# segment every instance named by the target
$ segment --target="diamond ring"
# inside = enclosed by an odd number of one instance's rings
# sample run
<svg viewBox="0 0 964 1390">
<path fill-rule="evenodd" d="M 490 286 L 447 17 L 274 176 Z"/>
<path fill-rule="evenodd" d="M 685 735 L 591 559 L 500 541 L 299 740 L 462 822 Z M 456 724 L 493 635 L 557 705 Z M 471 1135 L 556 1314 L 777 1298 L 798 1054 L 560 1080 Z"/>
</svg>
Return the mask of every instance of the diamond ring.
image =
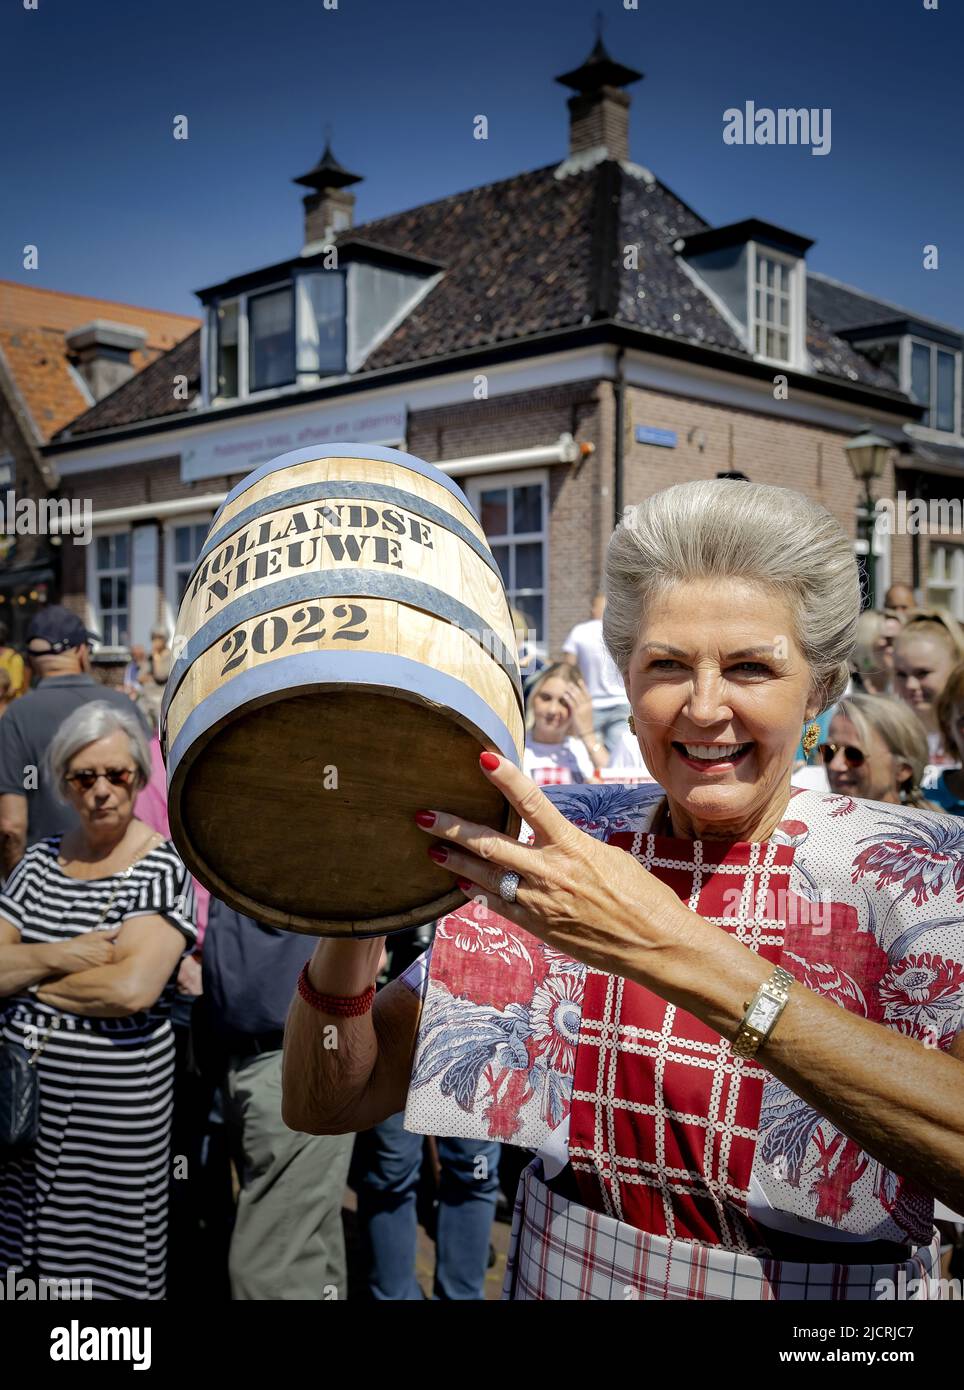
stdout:
<svg viewBox="0 0 964 1390">
<path fill-rule="evenodd" d="M 521 875 L 512 871 L 506 871 L 500 879 L 498 891 L 500 898 L 508 903 L 515 903 Z"/>
</svg>

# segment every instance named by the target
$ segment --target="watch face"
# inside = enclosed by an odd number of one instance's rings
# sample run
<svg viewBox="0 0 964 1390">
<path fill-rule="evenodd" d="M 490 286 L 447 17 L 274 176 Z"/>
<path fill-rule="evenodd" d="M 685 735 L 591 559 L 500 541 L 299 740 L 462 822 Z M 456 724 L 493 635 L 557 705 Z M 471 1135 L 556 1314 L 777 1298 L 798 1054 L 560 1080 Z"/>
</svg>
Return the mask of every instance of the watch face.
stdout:
<svg viewBox="0 0 964 1390">
<path fill-rule="evenodd" d="M 759 1032 L 764 1033 L 770 1028 L 778 1015 L 782 1006 L 779 1001 L 764 996 L 754 1007 L 747 1021 L 748 1025 Z"/>
</svg>

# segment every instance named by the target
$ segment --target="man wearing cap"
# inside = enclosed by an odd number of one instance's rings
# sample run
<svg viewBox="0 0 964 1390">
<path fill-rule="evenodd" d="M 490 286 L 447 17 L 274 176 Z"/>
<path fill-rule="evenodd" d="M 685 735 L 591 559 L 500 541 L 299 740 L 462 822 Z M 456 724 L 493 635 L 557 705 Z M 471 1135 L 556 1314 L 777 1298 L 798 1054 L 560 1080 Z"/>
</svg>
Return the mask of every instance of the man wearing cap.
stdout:
<svg viewBox="0 0 964 1390">
<path fill-rule="evenodd" d="M 76 824 L 76 814 L 56 797 L 43 757 L 59 726 L 79 706 L 94 700 L 104 700 L 130 713 L 130 699 L 121 691 L 103 687 L 89 673 L 89 643 L 97 634 L 89 633 L 79 618 L 61 606 L 51 605 L 37 612 L 27 631 L 27 651 L 30 664 L 38 679 L 36 687 L 11 705 L 0 725 L 0 870 L 8 875 L 31 843 L 71 829 Z"/>
</svg>

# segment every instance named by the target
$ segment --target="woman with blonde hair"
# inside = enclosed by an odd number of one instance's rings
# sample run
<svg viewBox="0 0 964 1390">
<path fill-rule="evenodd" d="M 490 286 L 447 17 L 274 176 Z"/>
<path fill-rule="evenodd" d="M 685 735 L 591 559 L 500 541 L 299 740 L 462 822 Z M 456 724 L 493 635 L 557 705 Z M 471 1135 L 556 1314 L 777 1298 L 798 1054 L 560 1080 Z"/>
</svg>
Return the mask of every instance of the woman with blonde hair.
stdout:
<svg viewBox="0 0 964 1390">
<path fill-rule="evenodd" d="M 540 789 L 506 758 L 483 751 L 479 767 L 526 822 L 520 840 L 436 806 L 415 813 L 430 858 L 450 872 L 467 902 L 439 923 L 431 949 L 373 1000 L 380 941 L 319 939 L 292 1001 L 285 1038 L 283 1112 L 288 1125 L 314 1134 L 359 1131 L 404 1108 L 408 1130 L 506 1141 L 537 1152 L 520 1181 L 504 1289 L 507 1299 L 875 1300 L 886 1287 L 916 1299 L 942 1297 L 933 1199 L 964 1205 L 964 932 L 959 901 L 964 877 L 964 831 L 953 816 L 791 787 L 793 759 L 802 728 L 840 698 L 848 679 L 860 606 L 860 583 L 851 541 L 831 513 L 795 491 L 745 482 L 706 480 L 672 486 L 631 509 L 608 543 L 604 641 L 626 685 L 636 736 L 657 787 L 596 785 Z M 340 1046 L 324 1045 L 333 1024 Z"/>
<path fill-rule="evenodd" d="M 894 651 L 894 693 L 906 703 L 922 724 L 927 735 L 930 764 L 953 762 L 953 750 L 946 748 L 937 718 L 936 706 L 946 681 L 953 667 L 964 658 L 964 631 L 951 615 L 937 609 L 919 609 L 912 612 L 895 640 Z"/>
<path fill-rule="evenodd" d="M 863 691 L 870 695 L 885 695 L 891 692 L 893 678 L 894 656 L 894 643 L 901 630 L 901 622 L 896 613 L 869 609 L 861 613 L 858 623 L 853 665 L 856 680 Z"/>
<path fill-rule="evenodd" d="M 827 741 L 819 745 L 832 793 L 892 804 L 905 804 L 923 810 L 941 809 L 927 800 L 921 790 L 928 754 L 927 742 L 923 727 L 905 703 L 889 696 L 856 694 L 839 701 L 829 727 Z"/>
<path fill-rule="evenodd" d="M 568 662 L 558 662 L 548 667 L 537 676 L 529 688 L 526 701 L 526 740 L 523 764 L 524 773 L 540 786 L 587 782 L 593 780 L 596 770 L 608 764 L 608 753 L 602 740 L 593 730 L 593 709 L 590 695 L 578 667 Z"/>
</svg>

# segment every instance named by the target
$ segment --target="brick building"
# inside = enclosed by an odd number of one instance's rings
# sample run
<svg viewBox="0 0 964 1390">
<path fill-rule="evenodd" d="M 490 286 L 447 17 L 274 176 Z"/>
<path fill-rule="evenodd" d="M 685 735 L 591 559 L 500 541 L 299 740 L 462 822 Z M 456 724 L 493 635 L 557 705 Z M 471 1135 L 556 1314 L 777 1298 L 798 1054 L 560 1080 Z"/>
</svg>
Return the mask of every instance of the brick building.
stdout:
<svg viewBox="0 0 964 1390">
<path fill-rule="evenodd" d="M 512 597 L 554 653 L 573 623 L 587 616 L 609 533 L 624 507 L 673 482 L 737 471 L 757 481 L 797 487 L 825 504 L 853 534 L 861 491 L 848 466 L 845 445 L 868 426 L 895 446 L 877 495 L 959 495 L 964 462 L 961 410 L 962 334 L 808 271 L 809 238 L 757 218 L 713 228 L 629 153 L 629 91 L 641 75 L 610 58 L 599 42 L 583 65 L 557 79 L 569 90 L 569 153 L 551 165 L 355 226 L 353 175 L 328 150 L 298 182 L 304 189 L 304 245 L 299 255 L 199 290 L 202 326 L 62 428 L 38 453 L 57 472 L 62 495 L 93 502 L 94 544 L 64 544 L 63 595 L 111 642 L 144 641 L 155 620 L 171 623 L 210 517 L 230 487 L 259 463 L 286 450 L 339 440 L 395 445 L 430 460 L 458 479 L 479 512 Z M 897 536 L 877 541 L 878 595 L 892 578 L 913 581 L 921 599 L 944 601 L 964 618 L 964 547 L 953 539 Z"/>
<path fill-rule="evenodd" d="M 152 362 L 163 356 L 197 325 L 197 319 L 0 280 L 0 535 L 0 615 L 10 627 L 12 640 L 21 642 L 32 612 L 61 589 L 59 537 L 18 526 L 16 499 L 57 498 L 60 484 L 55 461 L 45 455 L 44 448 L 59 430 Z"/>
</svg>

